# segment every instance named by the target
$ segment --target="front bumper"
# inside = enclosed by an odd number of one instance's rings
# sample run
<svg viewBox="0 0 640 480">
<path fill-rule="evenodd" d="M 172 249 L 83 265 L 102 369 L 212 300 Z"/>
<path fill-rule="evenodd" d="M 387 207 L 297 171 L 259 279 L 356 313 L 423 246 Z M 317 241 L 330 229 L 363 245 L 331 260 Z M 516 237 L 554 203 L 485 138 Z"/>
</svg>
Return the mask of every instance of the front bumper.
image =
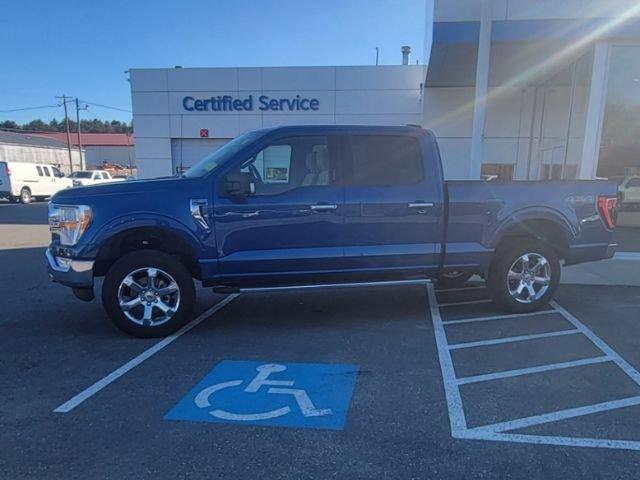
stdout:
<svg viewBox="0 0 640 480">
<path fill-rule="evenodd" d="M 45 255 L 47 262 L 47 266 L 50 277 L 53 281 L 69 287 L 85 289 L 93 288 L 93 270 L 94 262 L 87 260 L 77 260 L 54 256 L 50 248 L 47 248 Z"/>
</svg>

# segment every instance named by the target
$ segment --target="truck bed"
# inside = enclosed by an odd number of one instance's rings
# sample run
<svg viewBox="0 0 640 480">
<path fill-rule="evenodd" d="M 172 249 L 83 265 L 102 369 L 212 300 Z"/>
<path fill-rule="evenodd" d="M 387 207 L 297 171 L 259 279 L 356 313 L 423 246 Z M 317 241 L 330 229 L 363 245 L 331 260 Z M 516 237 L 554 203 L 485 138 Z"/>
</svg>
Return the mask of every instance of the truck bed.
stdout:
<svg viewBox="0 0 640 480">
<path fill-rule="evenodd" d="M 567 181 L 445 181 L 445 189 L 448 200 L 448 211 L 445 217 L 446 221 L 443 263 L 445 267 L 458 267 L 486 269 L 505 229 L 521 229 L 523 233 L 530 233 L 549 236 L 544 230 L 545 222 L 561 226 L 564 239 L 554 235 L 549 239 L 560 252 L 566 264 L 577 263 L 605 257 L 611 232 L 605 228 L 597 208 L 597 198 L 601 195 L 616 196 L 617 189 L 614 182 L 597 180 Z M 527 220 L 536 217 L 535 223 Z"/>
</svg>

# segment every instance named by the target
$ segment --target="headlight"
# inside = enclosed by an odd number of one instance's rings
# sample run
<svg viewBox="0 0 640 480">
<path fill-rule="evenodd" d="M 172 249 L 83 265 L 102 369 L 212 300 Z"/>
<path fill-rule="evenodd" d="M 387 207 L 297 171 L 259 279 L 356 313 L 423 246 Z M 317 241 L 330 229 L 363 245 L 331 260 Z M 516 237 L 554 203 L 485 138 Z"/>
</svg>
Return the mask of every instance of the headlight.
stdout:
<svg viewBox="0 0 640 480">
<path fill-rule="evenodd" d="M 76 206 L 58 205 L 49 203 L 48 212 L 48 218 L 51 232 L 55 233 L 60 236 L 60 244 L 71 246 L 75 245 L 88 227 L 92 218 L 92 212 L 90 206 L 80 205 Z"/>
</svg>

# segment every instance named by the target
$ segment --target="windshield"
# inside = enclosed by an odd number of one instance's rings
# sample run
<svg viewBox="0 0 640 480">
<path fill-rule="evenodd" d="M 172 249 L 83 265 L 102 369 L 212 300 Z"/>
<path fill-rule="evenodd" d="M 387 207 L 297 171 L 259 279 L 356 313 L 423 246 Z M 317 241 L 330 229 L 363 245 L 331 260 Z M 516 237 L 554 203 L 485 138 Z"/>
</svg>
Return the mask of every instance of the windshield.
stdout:
<svg viewBox="0 0 640 480">
<path fill-rule="evenodd" d="M 223 146 L 205 157 L 187 170 L 183 176 L 189 178 L 195 178 L 204 176 L 215 169 L 237 153 L 242 149 L 262 136 L 266 132 L 263 130 L 258 130 L 245 133 L 239 136 L 227 143 Z"/>
<path fill-rule="evenodd" d="M 76 172 L 74 172 L 69 175 L 70 178 L 91 178 L 92 174 L 92 172 L 80 171 Z"/>
</svg>

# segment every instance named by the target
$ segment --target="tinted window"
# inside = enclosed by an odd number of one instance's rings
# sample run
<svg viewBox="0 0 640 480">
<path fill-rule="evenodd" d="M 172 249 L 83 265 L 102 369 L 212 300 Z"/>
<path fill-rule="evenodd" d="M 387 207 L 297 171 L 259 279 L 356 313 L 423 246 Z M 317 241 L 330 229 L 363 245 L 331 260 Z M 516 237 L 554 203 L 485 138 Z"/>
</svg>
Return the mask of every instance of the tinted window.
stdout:
<svg viewBox="0 0 640 480">
<path fill-rule="evenodd" d="M 330 184 L 331 172 L 330 162 L 329 143 L 326 136 L 306 136 L 304 137 L 295 137 L 279 140 L 268 146 L 246 161 L 239 165 L 233 170 L 251 174 L 255 187 L 255 195 L 272 195 L 296 188 L 314 186 L 326 186 Z"/>
<path fill-rule="evenodd" d="M 42 168 L 44 172 L 45 176 L 50 177 L 51 175 L 48 167 L 44 167 L 44 165 Z"/>
<path fill-rule="evenodd" d="M 640 178 L 633 178 L 627 182 L 627 188 L 629 188 L 640 187 Z"/>
<path fill-rule="evenodd" d="M 43 172 L 41 167 L 40 166 L 36 166 L 36 168 L 38 175 L 42 177 L 43 176 Z"/>
<path fill-rule="evenodd" d="M 423 179 L 422 156 L 418 141 L 414 137 L 404 136 L 394 136 L 356 135 L 350 137 L 351 151 L 350 179 L 352 184 L 359 185 L 406 185 L 419 183 Z"/>
<path fill-rule="evenodd" d="M 76 171 L 78 172 L 74 172 L 68 177 L 73 178 L 91 178 L 92 174 L 91 172 L 85 171 Z"/>
</svg>

